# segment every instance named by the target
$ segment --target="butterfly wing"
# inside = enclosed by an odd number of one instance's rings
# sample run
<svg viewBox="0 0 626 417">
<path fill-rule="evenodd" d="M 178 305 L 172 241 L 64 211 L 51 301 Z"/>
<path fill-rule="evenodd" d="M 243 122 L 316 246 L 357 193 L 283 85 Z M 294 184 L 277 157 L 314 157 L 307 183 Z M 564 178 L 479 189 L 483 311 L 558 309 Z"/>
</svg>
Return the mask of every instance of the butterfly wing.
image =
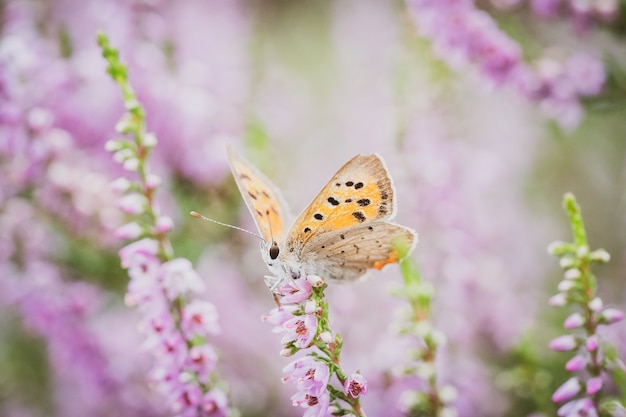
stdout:
<svg viewBox="0 0 626 417">
<path fill-rule="evenodd" d="M 328 279 L 353 280 L 363 275 L 368 268 L 381 269 L 385 264 L 398 262 L 393 246 L 394 239 L 402 239 L 412 247 L 418 239 L 413 230 L 387 222 L 395 216 L 395 192 L 392 181 L 381 157 L 375 153 L 371 155 L 358 155 L 346 163 L 333 177 L 297 219 L 287 235 L 283 256 L 285 261 L 292 269 L 299 265 L 301 270 L 311 274 L 316 274 Z"/>
<path fill-rule="evenodd" d="M 322 234 L 363 224 L 378 220 L 392 219 L 395 214 L 394 189 L 386 168 L 380 156 L 376 154 L 369 155 L 357 155 L 345 164 L 329 181 L 311 203 L 299 216 L 294 223 L 287 236 L 285 247 L 287 252 L 298 256 L 309 241 Z"/>
<path fill-rule="evenodd" d="M 382 269 L 385 265 L 399 261 L 394 246 L 397 242 L 407 245 L 412 249 L 417 242 L 417 235 L 412 229 L 384 221 L 373 221 L 368 223 L 325 233 L 315 239 L 311 239 L 303 251 L 301 257 L 302 269 L 308 273 L 321 276 L 328 279 L 344 281 L 353 281 L 365 274 L 367 269 Z"/>
<path fill-rule="evenodd" d="M 287 207 L 278 189 L 259 171 L 241 155 L 229 146 L 227 150 L 232 172 L 240 192 L 248 208 L 261 235 L 266 242 L 276 241 L 281 242 L 285 234 L 285 221 L 288 217 Z"/>
</svg>

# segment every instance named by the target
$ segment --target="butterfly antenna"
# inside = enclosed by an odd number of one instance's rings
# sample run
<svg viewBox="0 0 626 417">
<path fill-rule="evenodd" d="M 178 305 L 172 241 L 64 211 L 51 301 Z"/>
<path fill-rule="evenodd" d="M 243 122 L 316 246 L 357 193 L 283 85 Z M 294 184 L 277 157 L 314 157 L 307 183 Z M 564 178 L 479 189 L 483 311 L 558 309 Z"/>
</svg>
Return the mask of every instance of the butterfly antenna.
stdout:
<svg viewBox="0 0 626 417">
<path fill-rule="evenodd" d="M 248 230 L 235 226 L 228 224 L 209 218 L 194 211 L 191 211 L 190 214 L 194 217 L 210 222 L 237 230 L 241 231 L 256 237 L 260 239 L 260 240 L 264 240 L 261 236 Z"/>
</svg>

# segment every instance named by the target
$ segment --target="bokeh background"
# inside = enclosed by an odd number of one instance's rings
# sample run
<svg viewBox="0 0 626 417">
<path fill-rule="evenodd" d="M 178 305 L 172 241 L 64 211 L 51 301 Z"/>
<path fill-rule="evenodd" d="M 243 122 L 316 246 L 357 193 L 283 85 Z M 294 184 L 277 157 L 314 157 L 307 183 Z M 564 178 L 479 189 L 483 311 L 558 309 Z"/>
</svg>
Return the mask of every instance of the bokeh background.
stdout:
<svg viewBox="0 0 626 417">
<path fill-rule="evenodd" d="M 389 167 L 397 188 L 398 222 L 418 230 L 420 240 L 415 255 L 422 275 L 437 288 L 432 321 L 449 339 L 438 361 L 438 378 L 457 387 L 460 417 L 555 415 L 550 395 L 567 377 L 562 367 L 568 356 L 549 351 L 547 341 L 560 334 L 566 312 L 548 308 L 547 303 L 561 277 L 558 262 L 545 252 L 548 242 L 570 238 L 560 204 L 564 191 L 574 191 L 582 207 L 592 246 L 608 249 L 612 262 L 596 270 L 604 303 L 624 308 L 626 268 L 626 58 L 624 2 L 605 0 L 382 1 L 188 0 L 7 0 L 0 2 L 0 370 L 0 416 L 167 416 L 164 400 L 147 384 L 152 358 L 142 352 L 138 313 L 123 304 L 127 276 L 116 254 L 124 244 L 112 232 L 125 222 L 108 183 L 124 173 L 103 148 L 123 111 L 119 91 L 107 74 L 95 40 L 97 29 L 104 30 L 129 66 L 130 78 L 148 112 L 148 126 L 160 139 L 150 163 L 165 182 L 158 195 L 161 212 L 174 218 L 173 242 L 176 255 L 191 258 L 207 285 L 202 298 L 217 304 L 223 332 L 212 341 L 220 352 L 219 372 L 229 383 L 232 402 L 244 416 L 298 416 L 302 411 L 289 405 L 293 387 L 280 384 L 281 369 L 289 360 L 279 356 L 280 338 L 258 319 L 274 306 L 261 278 L 266 274 L 254 237 L 192 218 L 187 213 L 193 209 L 220 221 L 255 229 L 227 168 L 225 144 L 233 144 L 280 186 L 296 215 L 344 162 L 357 153 L 380 152 Z M 407 341 L 394 334 L 395 309 L 403 303 L 389 294 L 402 280 L 395 265 L 353 285 L 330 287 L 331 319 L 345 340 L 344 360 L 347 370 L 360 369 L 371 385 L 363 405 L 370 416 L 396 416 L 399 392 L 418 385 L 415 380 L 397 377 L 393 372 L 406 361 Z M 624 325 L 617 325 L 604 335 L 626 354 Z"/>
</svg>

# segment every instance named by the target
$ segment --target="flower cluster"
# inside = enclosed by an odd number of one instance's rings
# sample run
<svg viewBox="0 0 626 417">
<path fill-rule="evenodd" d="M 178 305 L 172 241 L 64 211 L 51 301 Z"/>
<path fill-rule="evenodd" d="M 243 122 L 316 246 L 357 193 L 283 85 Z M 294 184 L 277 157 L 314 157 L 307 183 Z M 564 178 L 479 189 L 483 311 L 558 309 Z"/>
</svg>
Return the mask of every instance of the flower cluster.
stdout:
<svg viewBox="0 0 626 417">
<path fill-rule="evenodd" d="M 430 321 L 430 308 L 435 288 L 429 283 L 423 282 L 414 261 L 408 257 L 408 248 L 398 245 L 396 248 L 402 260 L 400 266 L 404 281 L 403 287 L 398 291 L 399 295 L 408 301 L 407 305 L 401 307 L 398 311 L 400 319 L 397 325 L 399 334 L 409 336 L 417 340 L 419 345 L 410 350 L 408 355 L 415 360 L 402 369 L 402 375 L 416 375 L 426 383 L 427 389 L 407 390 L 403 392 L 400 401 L 400 408 L 409 415 L 427 415 L 435 417 L 455 417 L 457 413 L 452 404 L 456 397 L 456 389 L 450 385 L 440 385 L 437 380 L 436 363 L 438 348 L 444 345 L 446 341 L 445 336 L 442 332 L 435 329 Z"/>
<path fill-rule="evenodd" d="M 347 376 L 344 372 L 339 359 L 343 342 L 338 334 L 333 337 L 328 318 L 328 305 L 324 299 L 325 282 L 319 277 L 310 275 L 303 279 L 299 279 L 279 287 L 276 292 L 280 299 L 280 305 L 272 310 L 268 316 L 263 316 L 262 320 L 274 325 L 273 332 L 284 334 L 280 342 L 284 345 L 280 355 L 291 356 L 299 351 L 316 347 L 319 351 L 308 351 L 307 355 L 292 362 L 283 369 L 285 376 L 282 381 L 296 384 L 297 392 L 291 399 L 294 406 L 306 408 L 305 417 L 323 417 L 331 414 L 342 415 L 365 416 L 360 404 L 360 396 L 367 393 L 367 381 L 359 372 Z M 341 385 L 336 388 L 331 382 L 334 374 Z"/>
<path fill-rule="evenodd" d="M 620 361 L 613 357 L 612 350 L 606 345 L 602 346 L 598 333 L 599 326 L 612 324 L 624 320 L 624 312 L 614 308 L 605 308 L 601 299 L 596 296 L 596 280 L 591 271 L 591 264 L 608 262 L 609 254 L 603 249 L 590 251 L 579 207 L 573 195 L 568 193 L 564 198 L 564 207 L 569 217 L 574 237 L 574 243 L 555 242 L 550 245 L 549 252 L 560 257 L 560 264 L 564 271 L 564 278 L 558 285 L 559 292 L 550 299 L 550 306 L 569 306 L 577 310 L 565 319 L 564 326 L 567 330 L 580 332 L 559 336 L 550 342 L 551 350 L 577 352 L 565 365 L 566 370 L 573 373 L 586 372 L 586 376 L 573 376 L 557 389 L 551 398 L 555 403 L 567 402 L 557 411 L 560 417 L 584 415 L 589 416 L 599 416 L 602 406 L 603 388 L 611 369 L 623 365 Z"/>
<path fill-rule="evenodd" d="M 192 295 L 203 290 L 203 282 L 187 259 L 173 257 L 171 246 L 166 235 L 173 225 L 171 218 L 159 214 L 154 199 L 154 194 L 161 181 L 158 176 L 150 172 L 146 159 L 156 143 L 156 136 L 146 133 L 144 111 L 127 80 L 125 66 L 118 60 L 118 52 L 110 47 L 106 36 L 99 34 L 98 42 L 109 65 L 108 72 L 121 88 L 128 112 L 117 125 L 118 133 L 131 134 L 134 140 L 110 140 L 105 147 L 114 154 L 114 159 L 127 170 L 138 174 L 139 181 L 135 182 L 123 177 L 113 182 L 112 187 L 123 196 L 118 200 L 118 207 L 126 213 L 137 215 L 137 220 L 118 228 L 117 235 L 123 238 L 144 238 L 134 242 L 120 250 L 121 266 L 129 271 L 130 280 L 126 297 L 127 304 L 138 307 L 143 317 L 141 328 L 146 336 L 144 347 L 151 352 L 157 361 L 152 373 L 152 378 L 158 391 L 166 397 L 173 413 L 182 417 L 210 416 L 219 417 L 225 416 L 228 411 L 226 393 L 220 388 L 214 372 L 218 354 L 208 342 L 208 337 L 219 332 L 216 308 L 210 302 L 191 299 Z"/>
<path fill-rule="evenodd" d="M 604 85 L 605 75 L 602 63 L 590 56 L 581 53 L 572 57 L 563 64 L 548 58 L 538 61 L 534 67 L 528 65 L 524 62 L 520 45 L 499 29 L 496 23 L 487 13 L 476 8 L 473 0 L 407 0 L 408 9 L 421 34 L 432 41 L 435 53 L 454 69 L 462 69 L 470 65 L 477 67 L 480 73 L 493 83 L 512 87 L 522 95 L 532 101 L 537 103 L 545 114 L 567 128 L 574 128 L 584 115 L 580 99 L 598 94 Z"/>
</svg>

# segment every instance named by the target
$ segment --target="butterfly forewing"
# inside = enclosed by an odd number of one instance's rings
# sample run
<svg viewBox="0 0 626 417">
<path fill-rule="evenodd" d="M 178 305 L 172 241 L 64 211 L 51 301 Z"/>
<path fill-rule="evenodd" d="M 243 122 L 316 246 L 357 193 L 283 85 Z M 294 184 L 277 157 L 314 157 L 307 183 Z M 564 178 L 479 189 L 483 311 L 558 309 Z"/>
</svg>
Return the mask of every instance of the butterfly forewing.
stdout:
<svg viewBox="0 0 626 417">
<path fill-rule="evenodd" d="M 394 192 L 392 183 L 382 159 L 376 154 L 369 155 L 357 155 L 345 164 L 326 185 L 305 210 L 298 217 L 288 234 L 285 247 L 288 253 L 300 254 L 308 242 L 325 233 L 357 226 L 379 220 L 391 219 L 395 215 Z"/>
<path fill-rule="evenodd" d="M 229 163 L 238 187 L 254 219 L 256 225 L 261 235 L 266 242 L 276 241 L 281 242 L 285 234 L 285 221 L 288 217 L 287 207 L 282 198 L 281 194 L 273 184 L 259 171 L 232 148 L 228 146 Z"/>
</svg>

